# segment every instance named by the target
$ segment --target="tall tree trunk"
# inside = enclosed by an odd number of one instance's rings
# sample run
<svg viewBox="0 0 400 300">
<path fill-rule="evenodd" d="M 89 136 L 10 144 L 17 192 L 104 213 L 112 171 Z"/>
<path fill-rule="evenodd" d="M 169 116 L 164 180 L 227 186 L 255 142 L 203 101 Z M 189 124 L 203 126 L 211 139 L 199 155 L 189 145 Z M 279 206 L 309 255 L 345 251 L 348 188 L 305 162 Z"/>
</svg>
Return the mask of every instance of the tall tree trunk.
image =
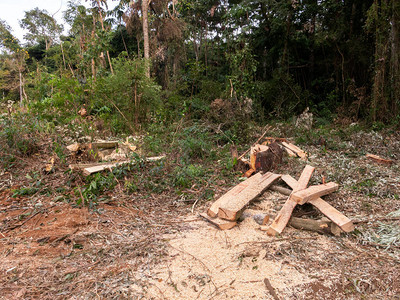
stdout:
<svg viewBox="0 0 400 300">
<path fill-rule="evenodd" d="M 148 20 L 148 0 L 142 0 L 142 26 L 143 30 L 144 48 L 144 57 L 146 61 L 145 63 L 146 65 L 146 75 L 149 79 L 150 77 L 150 72 L 149 57 L 150 59 L 149 52 L 149 41 Z"/>
<path fill-rule="evenodd" d="M 391 78 L 393 94 L 392 95 L 392 111 L 395 115 L 399 115 L 400 95 L 400 60 L 399 55 L 400 47 L 400 33 L 399 29 L 400 23 L 400 1 L 396 0 L 392 0 L 392 8 L 391 31 Z"/>
<path fill-rule="evenodd" d="M 103 20 L 103 18 L 101 12 L 101 8 L 99 0 L 96 0 L 98 6 L 100 19 L 101 24 L 103 32 L 104 31 L 105 31 Z M 110 70 L 112 74 L 113 76 L 114 74 L 113 69 L 109 53 L 108 49 L 106 52 L 110 68 Z"/>
<path fill-rule="evenodd" d="M 374 11 L 376 16 L 374 16 L 376 25 L 375 32 L 375 56 L 374 79 L 371 106 L 372 119 L 374 122 L 378 120 L 389 119 L 390 115 L 388 104 L 387 93 L 387 64 L 389 60 L 388 46 L 390 36 L 388 36 L 389 30 L 387 21 L 389 0 L 383 0 L 381 1 L 375 0 L 374 5 L 376 6 Z"/>
<path fill-rule="evenodd" d="M 20 100 L 20 107 L 24 106 L 23 105 L 23 94 L 22 79 L 22 73 L 20 69 L 19 71 L 19 84 Z"/>
</svg>

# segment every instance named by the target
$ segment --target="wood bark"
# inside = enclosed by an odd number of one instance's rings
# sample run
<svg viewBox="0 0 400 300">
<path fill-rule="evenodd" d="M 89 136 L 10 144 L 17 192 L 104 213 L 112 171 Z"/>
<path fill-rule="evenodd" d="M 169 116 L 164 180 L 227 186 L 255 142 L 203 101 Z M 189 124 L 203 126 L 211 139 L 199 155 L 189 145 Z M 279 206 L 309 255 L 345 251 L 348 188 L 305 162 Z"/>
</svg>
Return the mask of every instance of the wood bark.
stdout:
<svg viewBox="0 0 400 300">
<path fill-rule="evenodd" d="M 146 71 L 145 72 L 147 77 L 150 78 L 149 51 L 149 39 L 148 18 L 148 4 L 149 6 L 148 0 L 142 0 L 142 26 L 143 30 L 144 50 L 144 55 L 146 67 Z"/>
</svg>

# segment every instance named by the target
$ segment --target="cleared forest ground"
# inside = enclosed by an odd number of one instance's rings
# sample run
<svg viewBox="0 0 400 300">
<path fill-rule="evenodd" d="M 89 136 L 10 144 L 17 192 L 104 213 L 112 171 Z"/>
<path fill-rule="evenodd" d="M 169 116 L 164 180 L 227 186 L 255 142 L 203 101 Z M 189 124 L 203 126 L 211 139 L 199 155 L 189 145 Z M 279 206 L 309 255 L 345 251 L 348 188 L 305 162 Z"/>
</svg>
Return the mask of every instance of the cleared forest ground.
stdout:
<svg viewBox="0 0 400 300">
<path fill-rule="evenodd" d="M 24 159 L 20 166 L 0 171 L 0 299 L 63 299 L 67 298 L 136 299 L 275 299 L 263 280 L 268 279 L 279 299 L 361 299 L 365 298 L 396 299 L 400 293 L 400 231 L 399 227 L 400 207 L 400 135 L 398 131 L 368 131 L 330 128 L 316 133 L 312 138 L 301 140 L 301 134 L 296 137 L 302 149 L 309 153 L 308 163 L 316 168 L 311 184 L 319 183 L 322 175 L 340 185 L 340 190 L 324 199 L 357 223 L 355 232 L 336 237 L 288 228 L 278 237 L 269 237 L 250 219 L 246 219 L 233 229 L 226 231 L 219 231 L 199 218 L 198 213 L 206 210 L 212 202 L 203 200 L 196 202 L 168 190 L 159 193 L 140 191 L 131 195 L 126 194 L 123 180 L 119 180 L 113 189 L 105 190 L 106 200 L 98 202 L 95 207 L 81 206 L 67 199 L 66 194 L 76 197 L 69 184 L 72 174 L 64 167 L 57 167 L 54 173 L 41 175 L 39 189 L 53 191 L 63 187 L 63 195 L 42 192 L 30 194 L 21 187 L 33 186 L 31 172 L 40 170 L 49 157 L 45 152 Z M 248 210 L 264 210 L 273 217 L 287 199 L 276 192 L 268 191 L 249 205 Z M 214 200 L 236 184 L 236 178 L 222 176 L 217 168 L 207 186 L 214 191 Z M 298 178 L 306 163 L 296 158 L 285 158 L 277 172 Z M 269 135 L 295 140 L 294 133 L 287 125 L 277 124 Z M 394 163 L 390 166 L 378 164 L 366 158 L 366 152 L 393 159 Z"/>
</svg>

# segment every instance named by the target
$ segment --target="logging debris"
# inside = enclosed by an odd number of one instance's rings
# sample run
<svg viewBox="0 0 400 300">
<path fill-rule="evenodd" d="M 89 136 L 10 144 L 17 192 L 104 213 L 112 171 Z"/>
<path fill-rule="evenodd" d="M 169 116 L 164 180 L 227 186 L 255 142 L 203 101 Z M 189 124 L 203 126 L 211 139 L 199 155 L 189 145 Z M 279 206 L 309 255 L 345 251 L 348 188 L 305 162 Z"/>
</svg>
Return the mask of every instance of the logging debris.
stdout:
<svg viewBox="0 0 400 300">
<path fill-rule="evenodd" d="M 200 214 L 201 217 L 218 228 L 223 230 L 232 228 L 239 224 L 244 218 L 253 217 L 254 221 L 261 225 L 260 229 L 266 231 L 268 235 L 273 236 L 281 234 L 287 225 L 297 229 L 313 231 L 323 234 L 330 234 L 338 236 L 343 232 L 350 232 L 354 230 L 354 223 L 347 217 L 321 198 L 338 190 L 339 184 L 332 182 L 308 187 L 309 182 L 315 169 L 313 166 L 306 165 L 298 181 L 288 174 L 282 175 L 269 172 L 258 172 L 244 181 L 235 186 L 219 198 L 211 205 L 206 214 Z M 261 212 L 260 214 L 250 215 L 244 211 L 252 201 L 269 189 L 278 192 L 288 197 L 281 209 L 269 225 L 269 212 Z M 324 217 L 318 220 L 292 217 L 292 212 L 297 205 L 302 205 L 306 203 L 313 205 Z M 275 184 L 279 180 L 287 184 L 292 190 L 286 188 Z M 249 154 L 252 155 L 252 149 Z"/>
<path fill-rule="evenodd" d="M 70 164 L 69 167 L 72 170 L 82 170 L 83 174 L 87 176 L 105 170 L 110 170 L 118 165 L 122 165 L 134 162 L 128 157 L 137 150 L 137 147 L 129 143 L 128 138 L 125 142 L 111 141 L 101 141 L 89 143 L 75 143 L 66 147 L 74 157 L 85 154 L 91 159 L 99 160 L 97 162 L 89 163 L 82 163 Z M 160 160 L 165 158 L 165 155 L 161 156 L 145 158 L 144 161 L 150 162 Z"/>
</svg>

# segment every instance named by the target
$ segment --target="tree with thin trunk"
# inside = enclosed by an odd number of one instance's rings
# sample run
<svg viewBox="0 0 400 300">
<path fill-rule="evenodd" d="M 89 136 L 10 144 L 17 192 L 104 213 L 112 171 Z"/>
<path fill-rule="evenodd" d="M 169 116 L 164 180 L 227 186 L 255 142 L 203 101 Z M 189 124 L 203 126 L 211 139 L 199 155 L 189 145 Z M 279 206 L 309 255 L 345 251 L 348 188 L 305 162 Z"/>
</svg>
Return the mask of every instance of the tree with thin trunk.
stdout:
<svg viewBox="0 0 400 300">
<path fill-rule="evenodd" d="M 146 67 L 146 75 L 149 79 L 150 77 L 150 72 L 149 57 L 150 59 L 149 52 L 149 40 L 148 19 L 148 8 L 149 4 L 148 0 L 142 0 L 142 26 L 143 30 L 144 48 L 144 55 Z"/>
</svg>

